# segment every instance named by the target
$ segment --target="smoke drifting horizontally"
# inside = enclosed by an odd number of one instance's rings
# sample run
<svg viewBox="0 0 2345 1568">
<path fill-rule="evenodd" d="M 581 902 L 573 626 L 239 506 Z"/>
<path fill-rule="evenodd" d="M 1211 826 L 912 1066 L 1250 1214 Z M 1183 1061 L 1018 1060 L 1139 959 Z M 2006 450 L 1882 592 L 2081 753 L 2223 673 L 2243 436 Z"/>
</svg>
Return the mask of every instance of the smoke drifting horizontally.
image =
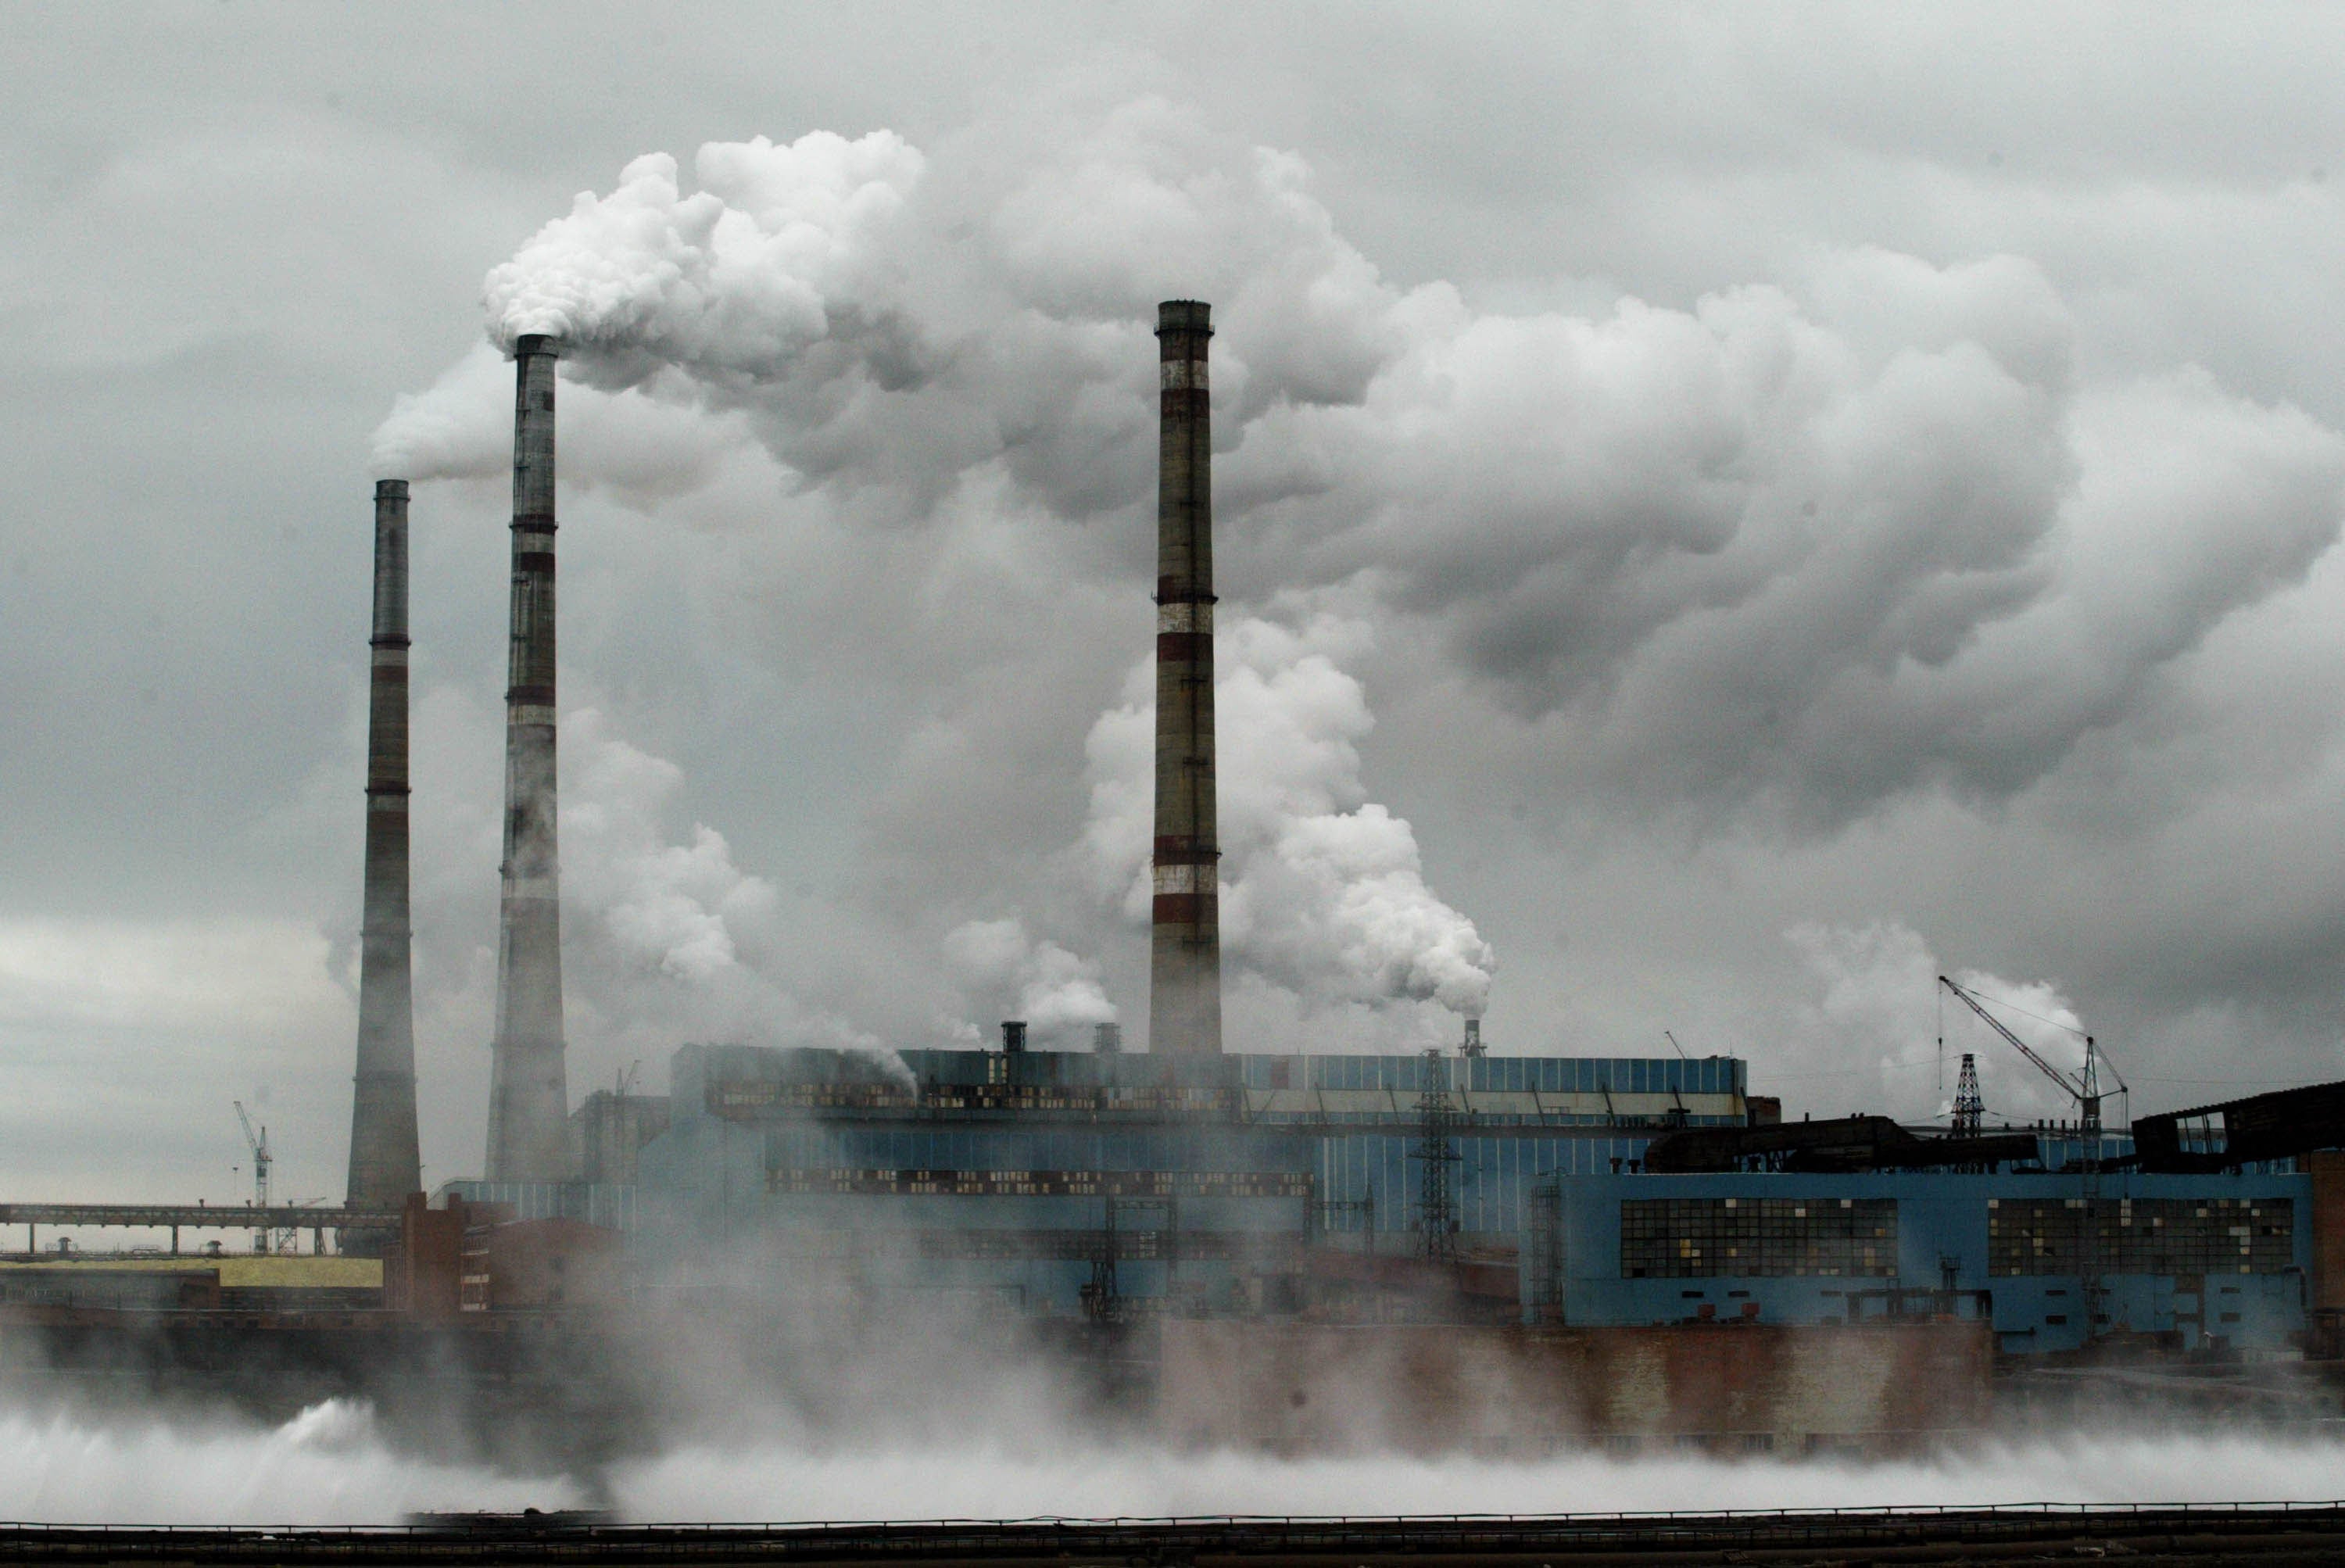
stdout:
<svg viewBox="0 0 2345 1568">
<path fill-rule="evenodd" d="M 688 195 L 665 154 L 637 158 L 607 197 L 586 194 L 488 278 L 489 338 L 551 331 L 576 345 L 569 372 L 591 387 L 740 412 L 797 483 L 884 493 L 895 522 L 919 521 L 965 475 L 998 463 L 1049 513 L 1085 517 L 1129 504 L 1145 480 L 1150 309 L 1172 288 L 1216 301 L 1223 535 L 1242 563 L 1271 551 L 1284 587 L 1365 584 L 1387 614 L 1436 622 L 1449 657 L 1519 715 L 1580 714 L 1589 780 L 1643 794 L 1732 799 L 1774 791 L 1804 820 L 1841 820 L 1886 796 L 1935 784 L 1995 796 L 2025 787 L 2228 614 L 2297 579 L 2338 535 L 2345 443 L 2297 412 L 2244 403 L 2192 370 L 2109 383 L 2078 376 L 2069 310 L 2033 263 L 2004 255 L 1944 267 L 1871 249 L 1822 260 L 1801 294 L 1769 285 L 1721 290 L 1680 311 L 1624 299 L 1606 316 L 1478 312 L 1442 282 L 1399 290 L 1338 234 L 1294 157 L 1221 143 L 1182 111 L 1148 100 L 1120 109 L 1055 153 L 1020 160 L 1015 127 L 981 127 L 937 165 L 890 132 L 704 146 Z M 381 435 L 383 453 L 468 465 L 491 451 L 448 439 L 454 412 L 431 395 L 404 404 Z"/>
<path fill-rule="evenodd" d="M 614 1466 L 594 1492 L 571 1476 L 513 1474 L 409 1458 L 385 1444 L 364 1405 L 331 1400 L 273 1429 L 225 1420 L 173 1426 L 157 1419 L 0 1412 L 0 1517 L 39 1523 L 395 1524 L 408 1512 L 554 1509 L 603 1501 L 628 1521 L 781 1522 L 881 1519 L 1592 1512 L 1659 1510 L 2317 1500 L 2345 1493 L 2345 1447 L 2242 1437 L 2082 1437 L 1985 1445 L 1935 1461 L 1871 1464 L 1578 1457 L 1535 1461 L 1361 1459 L 1287 1460 L 1236 1451 L 1179 1455 L 1121 1445 L 1020 1447 L 795 1446 L 766 1441 L 685 1448 Z"/>
<path fill-rule="evenodd" d="M 496 475 L 505 460 L 500 347 L 525 330 L 565 337 L 565 477 L 727 541 L 810 629 L 771 638 L 777 668 L 810 657 L 830 605 L 850 606 L 866 681 L 900 686 L 892 771 L 873 786 L 865 866 L 922 884 L 918 899 L 849 888 L 839 906 L 924 979 L 918 1004 L 853 1023 L 894 1036 L 952 1006 L 1051 1012 L 1071 1030 L 1130 1003 L 1116 971 L 1138 867 L 1128 746 L 1144 695 L 1101 703 L 1096 668 L 1122 667 L 1144 637 L 1156 300 L 1183 294 L 1213 300 L 1223 680 L 1224 926 L 1233 1008 L 1267 991 L 1284 1000 L 1233 1030 L 1352 1006 L 1481 1008 L 1490 993 L 1490 933 L 1431 891 L 1416 830 L 1366 796 L 1368 711 L 1444 709 L 1455 745 L 1478 748 L 1508 792 L 1639 830 L 1657 819 L 1703 840 L 1827 840 L 1920 796 L 1990 808 L 2020 798 L 2105 734 L 2155 709 L 2164 736 L 2232 722 L 2188 672 L 2216 629 L 2290 590 L 2336 539 L 2345 499 L 2345 442 L 2296 409 L 2246 402 L 2193 367 L 2114 375 L 2084 362 L 2073 306 L 2028 258 L 1998 254 L 1938 263 L 1869 247 L 1816 252 L 1801 270 L 1667 307 L 1624 296 L 1605 310 L 1481 309 L 1446 281 L 1396 285 L 1343 234 L 1296 156 L 1234 142 L 1190 108 L 1148 97 L 1100 112 L 1053 100 L 1003 109 L 920 148 L 890 132 L 706 144 L 689 162 L 651 154 L 553 220 L 488 279 L 486 344 L 384 423 L 377 460 L 410 477 Z M 1091 714 L 1087 826 L 1061 794 L 989 788 L 987 775 L 1072 753 Z M 939 944 L 1008 919 L 1030 952 L 980 974 Z M 1037 719 L 1037 700 L 1081 692 L 1082 719 Z M 1338 606 L 1353 631 L 1331 632 L 1294 606 Z"/>
</svg>

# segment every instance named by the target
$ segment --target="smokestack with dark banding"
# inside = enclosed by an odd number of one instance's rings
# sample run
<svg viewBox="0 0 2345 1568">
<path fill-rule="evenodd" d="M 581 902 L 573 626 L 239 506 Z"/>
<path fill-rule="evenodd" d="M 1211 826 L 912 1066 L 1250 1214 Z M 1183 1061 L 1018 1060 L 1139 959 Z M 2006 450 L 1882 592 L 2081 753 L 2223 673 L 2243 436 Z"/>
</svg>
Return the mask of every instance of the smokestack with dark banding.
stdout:
<svg viewBox="0 0 2345 1568">
<path fill-rule="evenodd" d="M 1212 331 L 1208 304 L 1177 300 L 1160 305 L 1161 418 L 1155 802 L 1150 1050 L 1175 1054 L 1217 1054 L 1222 1050 L 1213 688 L 1211 462 L 1207 353 Z"/>
<path fill-rule="evenodd" d="M 358 1040 L 346 1201 L 351 1208 L 394 1209 L 421 1185 L 412 1022 L 410 891 L 408 550 L 409 484 L 402 480 L 382 480 L 376 484 L 364 879 Z M 354 1233 L 344 1237 L 346 1247 L 367 1240 Z"/>
<path fill-rule="evenodd" d="M 555 634 L 555 341 L 533 333 L 517 339 L 506 785 L 496 1022 L 485 1176 L 491 1181 L 558 1181 L 570 1177 L 560 934 L 556 782 Z"/>
</svg>

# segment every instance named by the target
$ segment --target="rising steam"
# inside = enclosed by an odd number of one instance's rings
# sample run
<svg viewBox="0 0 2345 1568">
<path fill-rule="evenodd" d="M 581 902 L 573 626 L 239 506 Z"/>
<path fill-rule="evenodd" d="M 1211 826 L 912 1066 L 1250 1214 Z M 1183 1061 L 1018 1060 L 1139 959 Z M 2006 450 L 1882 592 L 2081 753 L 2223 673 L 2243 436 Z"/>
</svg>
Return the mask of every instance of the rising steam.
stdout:
<svg viewBox="0 0 2345 1568">
<path fill-rule="evenodd" d="M 510 410 L 496 350 L 524 330 L 568 338 L 565 475 L 643 503 L 716 493 L 730 526 L 769 542 L 758 579 L 797 596 L 809 626 L 841 605 L 884 677 L 957 689 L 908 718 L 872 859 L 918 860 L 924 885 L 958 878 L 948 923 L 1049 902 L 1031 884 L 989 906 L 975 893 L 1006 863 L 1041 868 L 1065 828 L 1020 818 L 1015 844 L 969 829 L 969 767 L 1010 731 L 1072 751 L 1070 726 L 1028 719 L 1014 692 L 1077 688 L 1070 671 L 1130 657 L 1144 568 L 1107 541 L 1144 538 L 1154 456 L 1152 308 L 1173 294 L 1213 300 L 1222 576 L 1256 596 L 1330 592 L 1381 636 L 1427 654 L 1388 677 L 1454 692 L 1457 729 L 1579 809 L 1824 836 L 1918 793 L 2009 801 L 2106 733 L 2160 705 L 2187 730 L 2231 709 L 2177 678 L 2227 620 L 2280 597 L 2335 541 L 2345 504 L 2345 442 L 2296 409 L 2249 402 L 2194 368 L 2111 372 L 2080 356 L 2075 305 L 2025 256 L 1921 259 L 1865 248 L 1820 253 L 1803 270 L 1666 307 L 1626 297 L 1601 310 L 1483 310 L 1446 281 L 1396 285 L 1345 236 L 1297 157 L 1233 142 L 1190 108 L 1147 97 L 1098 114 L 1054 103 L 1003 111 L 919 149 L 891 132 L 708 144 L 689 163 L 646 156 L 548 224 L 488 280 L 487 345 L 384 424 L 378 458 L 412 476 L 501 473 Z M 1490 953 L 1471 921 L 1429 891 L 1412 827 L 1367 799 L 1353 759 L 1366 702 L 1338 646 L 1261 653 L 1233 600 L 1223 637 L 1224 943 L 1242 970 L 1306 998 L 1483 1003 Z M 1132 692 L 1091 736 L 1090 856 L 1119 909 L 1139 885 L 1143 693 Z M 907 963 L 931 958 L 941 932 L 902 919 Z M 1003 627 L 1067 607 L 1061 643 Z M 1072 957 L 1102 937 L 1054 922 L 1048 938 Z"/>
<path fill-rule="evenodd" d="M 1386 613 L 1425 621 L 1450 661 L 1505 710 L 1551 725 L 1557 766 L 1634 799 L 1775 798 L 1808 821 L 1837 821 L 1917 787 L 2005 795 L 2039 778 L 2231 613 L 2297 580 L 2338 535 L 2345 443 L 2296 410 L 2247 403 L 2193 370 L 2108 382 L 2078 374 L 2070 309 L 2034 263 L 2005 255 L 1940 266 L 1871 249 L 1824 257 L 1798 285 L 1730 288 L 1678 311 L 1628 299 L 1602 314 L 1479 312 L 1445 283 L 1396 288 L 1338 232 L 1296 158 L 1224 143 L 1185 111 L 1147 99 L 1047 139 L 1010 121 L 978 127 L 934 161 L 890 132 L 704 146 L 688 193 L 665 154 L 634 160 L 608 196 L 584 195 L 488 279 L 488 338 L 553 331 L 576 345 L 567 372 L 660 423 L 688 408 L 731 413 L 795 483 L 870 498 L 886 522 L 934 524 L 958 485 L 993 473 L 1041 515 L 1094 518 L 1137 504 L 1150 471 L 1150 311 L 1173 291 L 1214 300 L 1223 538 L 1277 587 L 1365 586 Z M 492 472 L 499 409 L 454 384 L 404 402 L 379 437 L 383 454 Z M 709 465 L 706 443 L 681 441 L 673 462 L 683 482 Z"/>
<path fill-rule="evenodd" d="M 687 1522 L 1259 1514 L 1298 1516 L 1579 1512 L 1686 1508 L 1745 1509 L 2320 1500 L 2345 1491 L 2345 1448 L 2265 1438 L 2102 1434 L 1983 1445 L 1936 1459 L 1877 1464 L 1725 1462 L 1692 1457 L 1624 1462 L 1581 1455 L 1531 1461 L 1363 1458 L 1294 1460 L 1226 1451 L 1172 1454 L 1127 1442 L 968 1443 L 949 1451 L 888 1445 L 805 1448 L 763 1441 L 680 1447 L 614 1468 L 605 1498 L 623 1520 Z M 513 1512 L 581 1505 L 590 1493 L 571 1477 L 518 1475 L 413 1458 L 392 1448 L 362 1405 L 334 1400 L 276 1428 L 0 1410 L 0 1515 L 24 1522 L 207 1524 L 386 1524 L 415 1510 Z"/>
<path fill-rule="evenodd" d="M 1020 920 L 1008 919 L 966 921 L 947 934 L 943 946 L 947 963 L 980 1016 L 1026 1020 L 1037 1042 L 1081 1043 L 1074 1037 L 1095 1024 L 1117 1022 L 1119 1011 L 1102 991 L 1097 966 L 1052 941 L 1030 936 Z"/>
<path fill-rule="evenodd" d="M 1369 633 L 1362 624 L 1320 616 L 1297 631 L 1258 619 L 1238 621 L 1220 635 L 1215 697 L 1221 763 L 1222 929 L 1225 960 L 1249 968 L 1316 1003 L 1428 1001 L 1476 1016 L 1487 1007 L 1497 960 L 1470 921 L 1430 891 L 1410 823 L 1366 798 L 1357 746 L 1374 726 L 1362 687 L 1335 659 L 1364 650 Z M 1152 665 L 1142 664 L 1127 683 L 1125 702 L 1101 717 L 1088 742 L 1092 809 L 1084 844 L 1129 923 L 1147 924 L 1154 720 Z"/>
</svg>

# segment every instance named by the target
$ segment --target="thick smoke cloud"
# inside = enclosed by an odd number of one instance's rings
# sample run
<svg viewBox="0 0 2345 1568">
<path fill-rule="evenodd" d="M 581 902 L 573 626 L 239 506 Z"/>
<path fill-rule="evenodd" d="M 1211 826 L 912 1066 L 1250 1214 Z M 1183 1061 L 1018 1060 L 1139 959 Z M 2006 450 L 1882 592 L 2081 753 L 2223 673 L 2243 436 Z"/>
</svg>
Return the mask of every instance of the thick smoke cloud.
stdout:
<svg viewBox="0 0 2345 1568">
<path fill-rule="evenodd" d="M 663 1072 L 667 1054 L 685 1041 L 826 1046 L 893 1059 L 878 1037 L 794 993 L 787 956 L 785 900 L 770 881 L 740 870 L 723 834 L 702 822 L 679 834 L 672 822 L 684 777 L 679 767 L 620 738 L 598 710 L 589 708 L 567 713 L 561 727 L 568 789 L 561 806 L 567 978 L 574 1030 L 604 1053 L 629 1053 Z"/>
<path fill-rule="evenodd" d="M 1255 618 L 1225 627 L 1218 639 L 1215 699 L 1221 765 L 1222 926 L 1225 962 L 1248 967 L 1314 1003 L 1426 1001 L 1474 1016 L 1487 1005 L 1497 959 L 1471 922 L 1427 888 L 1411 824 L 1365 797 L 1358 746 L 1374 726 L 1363 688 L 1335 659 L 1364 651 L 1370 636 L 1365 625 L 1322 615 L 1294 629 Z M 1142 663 L 1127 684 L 1128 700 L 1100 718 L 1088 741 L 1092 809 L 1084 841 L 1098 877 L 1129 924 L 1144 929 L 1150 917 L 1154 724 L 1153 664 Z"/>
<path fill-rule="evenodd" d="M 1595 313 L 1478 311 L 1446 283 L 1397 289 L 1338 233 L 1296 158 L 1222 144 L 1177 109 L 1143 100 L 1027 167 L 967 137 L 933 161 L 889 133 L 706 146 L 688 194 L 667 157 L 638 158 L 608 197 L 584 196 L 489 277 L 489 337 L 550 331 L 575 343 L 574 376 L 651 404 L 737 412 L 790 475 L 897 525 L 920 524 L 959 482 L 1005 472 L 1020 503 L 1078 519 L 1132 504 L 1146 480 L 1150 310 L 1175 286 L 1214 299 L 1225 575 L 1265 589 L 1346 585 L 1426 627 L 1487 702 L 1548 734 L 1559 769 L 1626 799 L 1767 805 L 1820 827 L 1917 788 L 2005 797 L 2043 776 L 2229 614 L 2299 578 L 2337 535 L 2345 443 L 2297 411 L 2246 402 L 2190 370 L 2110 382 L 2079 376 L 2072 312 L 2035 264 L 2005 255 L 1941 267 L 1874 249 L 1823 257 L 1802 287 L 1741 286 L 1670 310 L 1626 298 Z M 449 408 L 454 392 L 404 404 L 381 445 L 455 471 L 499 455 Z M 681 441 L 676 470 L 706 465 L 705 444 Z"/>
<path fill-rule="evenodd" d="M 1919 933 L 1897 921 L 1876 921 L 1859 928 L 1805 923 L 1786 933 L 1817 993 L 1792 1008 L 1779 1036 L 1785 1048 L 1776 1074 L 1802 1086 L 1829 1112 L 1869 1110 L 1916 1120 L 1946 1120 L 1963 1054 L 1973 1054 L 1990 1124 L 2076 1118 L 2077 1104 L 1936 983 L 1944 972 L 1987 1001 L 2000 1021 L 2040 1056 L 2073 1076 L 2082 1076 L 2084 1024 L 2060 984 L 2048 980 L 2015 981 L 1971 968 L 1946 969 Z M 2118 1125 L 2117 1079 L 2104 1068 L 2102 1087 L 2112 1101 L 2106 1120 Z M 1843 1106 L 1824 1095 L 1855 1096 Z"/>
<path fill-rule="evenodd" d="M 561 730 L 564 988 L 571 1083 L 575 1095 L 612 1084 L 620 1074 L 656 1091 L 676 1046 L 696 1041 L 833 1047 L 894 1061 L 888 1045 L 813 993 L 797 947 L 805 911 L 773 881 L 743 869 L 725 835 L 684 810 L 688 781 L 680 766 L 626 738 L 602 707 L 582 706 L 564 714 Z M 495 858 L 499 849 L 501 716 L 445 688 L 431 688 L 418 703 L 417 789 L 457 830 L 419 839 L 414 878 L 419 1037 L 462 1043 L 452 1060 L 423 1063 L 421 1075 L 478 1122 L 494 993 Z M 470 1161 L 472 1133 L 452 1141 Z"/>
<path fill-rule="evenodd" d="M 688 850 L 699 821 L 782 901 L 771 933 L 727 920 L 737 959 L 808 1010 L 893 1042 L 943 1037 L 1000 1014 L 939 961 L 953 928 L 1007 918 L 1091 964 L 1128 1023 L 1144 1015 L 1146 949 L 1095 884 L 1083 744 L 1151 633 L 1153 304 L 1180 294 L 1214 301 L 1223 613 L 1234 625 L 1293 591 L 1375 626 L 1374 647 L 1334 658 L 1374 708 L 1361 775 L 1411 826 L 1427 881 L 1506 956 L 1487 1025 L 1498 1049 L 1738 1051 L 1798 1109 L 1883 1104 L 1874 1041 L 1850 1087 L 1800 1011 L 1826 989 L 1784 931 L 1905 926 L 1951 964 L 2057 980 L 2154 1109 L 2340 1074 L 2345 950 L 2345 553 L 2332 544 L 2340 181 L 2335 22 L 2300 11 L 2259 30 L 2169 11 L 2088 36 L 2041 5 L 1705 21 L 1661 8 L 1363 14 L 1053 11 L 1006 34 L 991 15 L 903 29 L 817 7 L 645 36 L 574 11 L 541 19 L 566 90 L 515 95 L 496 39 L 429 15 L 306 29 L 231 6 L 128 31 L 66 7 L 18 14 L 13 154 L 7 392 L 22 439 L 0 567 L 0 681 L 24 743 L 0 749 L 9 802 L 0 1048 L 20 1070 L 0 1149 L 18 1196 L 240 1196 L 232 1096 L 267 1089 L 288 1191 L 331 1193 L 341 1177 L 361 803 L 369 428 L 403 388 L 379 469 L 416 491 L 418 975 L 425 1134 L 433 1178 L 476 1170 L 493 970 L 510 369 L 475 324 L 482 279 L 588 189 L 678 261 L 653 299 L 677 365 L 589 349 L 564 366 L 563 690 L 682 772 L 658 842 Z M 1333 1009 L 1300 1031 L 1292 994 L 1235 971 L 1231 1042 L 1361 1049 L 1385 1020 Z M 639 1014 L 575 955 L 573 1079 L 604 1083 L 642 1050 L 586 1025 Z M 740 366 L 683 321 L 699 289 L 766 346 L 823 325 L 794 359 Z M 581 911 L 571 927 L 652 996 L 691 989 Z M 705 139 L 785 175 L 702 172 Z M 739 268 L 794 232 L 787 279 Z M 696 230 L 676 210 L 712 194 L 727 210 Z"/>
<path fill-rule="evenodd" d="M 971 588 L 1008 606 L 1140 590 L 1145 559 L 1081 542 L 1100 524 L 1143 540 L 1152 449 L 1152 308 L 1173 292 L 1213 299 L 1224 616 L 1224 940 L 1235 968 L 1304 1005 L 1413 999 L 1473 1013 L 1488 1003 L 1492 955 L 1473 923 L 1427 890 L 1415 831 L 1362 789 L 1367 668 L 1392 641 L 1431 661 L 1380 677 L 1444 685 L 1525 777 L 1611 809 L 1830 834 L 1893 801 L 1941 789 L 1978 803 L 2014 799 L 2167 687 L 2167 673 L 2235 613 L 2299 582 L 2338 534 L 2345 443 L 2299 411 L 2246 402 L 2191 368 L 2111 378 L 2082 368 L 2075 311 L 2035 263 L 2004 254 L 1938 265 L 1873 247 L 1818 253 L 1795 279 L 1714 290 L 1679 309 L 1621 297 L 1604 309 L 1491 311 L 1441 281 L 1397 287 L 1339 232 L 1298 158 L 1224 140 L 1181 107 L 1142 97 L 1075 129 L 997 117 L 926 151 L 888 132 L 706 145 L 685 182 L 673 158 L 641 157 L 489 274 L 487 348 L 396 411 L 377 439 L 380 465 L 493 478 L 505 462 L 498 350 L 526 331 L 569 342 L 565 473 L 646 509 L 739 477 L 746 445 L 787 498 L 773 548 L 799 563 L 810 519 L 880 545 L 910 643 L 881 658 L 1000 658 L 998 637 L 942 617 Z M 1097 1022 L 1112 1007 L 1080 912 L 1056 908 L 1038 940 L 996 895 L 968 900 L 942 937 L 966 1006 Z M 1144 684 L 1102 715 L 1088 740 L 1091 819 L 1072 863 L 1131 929 L 1141 909 L 1149 742 Z M 906 755 L 959 756 L 951 788 L 981 788 L 969 732 L 999 719 L 999 699 L 963 696 L 946 728 L 929 720 Z M 1343 618 L 1246 618 L 1279 596 L 1342 606 Z M 969 553 L 976 529 L 1027 535 L 974 576 Z M 1036 677 L 1032 658 L 999 669 L 1008 687 Z M 1030 875 L 1007 901 L 1051 903 Z"/>
<path fill-rule="evenodd" d="M 948 933 L 942 945 L 946 961 L 978 1018 L 1019 1019 L 1027 1023 L 1034 1043 L 1088 1049 L 1091 1026 L 1118 1022 L 1119 1012 L 1101 989 L 1098 967 L 1053 941 L 1031 937 L 1020 919 L 966 921 Z M 964 1038 L 973 1043 L 982 1037 L 975 1024 L 964 1024 Z"/>
</svg>

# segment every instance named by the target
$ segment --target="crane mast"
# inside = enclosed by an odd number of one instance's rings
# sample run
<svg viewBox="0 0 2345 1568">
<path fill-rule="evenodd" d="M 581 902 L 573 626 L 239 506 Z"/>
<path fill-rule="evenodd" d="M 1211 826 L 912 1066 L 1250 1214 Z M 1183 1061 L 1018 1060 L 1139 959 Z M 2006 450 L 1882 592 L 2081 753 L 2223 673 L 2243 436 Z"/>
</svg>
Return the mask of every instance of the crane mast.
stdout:
<svg viewBox="0 0 2345 1568">
<path fill-rule="evenodd" d="M 1953 994 L 2022 1055 L 2077 1103 L 2084 1145 L 2081 1176 L 2082 1203 L 2077 1222 L 2077 1257 L 2085 1306 L 2084 1333 L 2087 1346 L 2099 1332 L 2105 1290 L 2099 1258 L 2102 1132 L 2101 1101 L 2096 1046 L 2092 1035 L 2084 1034 L 2085 1053 L 2081 1074 L 2073 1075 L 2058 1068 L 2027 1044 L 1986 1009 L 1980 998 L 1949 977 L 1941 974 L 1938 985 Z M 1964 1082 L 1976 1095 L 1971 1058 L 1964 1056 Z"/>
<path fill-rule="evenodd" d="M 2027 1044 L 1988 1011 L 1978 997 L 1948 976 L 1938 976 L 1939 985 L 1957 998 L 2025 1059 L 2062 1088 L 2079 1105 L 2080 1127 L 2094 1152 L 2090 1157 L 2097 1162 L 2098 1140 L 2102 1126 L 2100 1089 L 2096 1044 L 2091 1034 L 2085 1035 L 2085 1058 L 2081 1075 L 2073 1075 L 2057 1067 Z"/>
<path fill-rule="evenodd" d="M 257 1134 L 252 1121 L 240 1101 L 235 1101 L 234 1106 L 251 1155 L 255 1188 L 255 1207 L 266 1211 L 270 1206 L 271 1168 L 272 1157 L 268 1143 L 266 1126 L 261 1127 Z M 256 1232 L 256 1250 L 269 1251 L 269 1233 L 265 1227 Z"/>
</svg>

